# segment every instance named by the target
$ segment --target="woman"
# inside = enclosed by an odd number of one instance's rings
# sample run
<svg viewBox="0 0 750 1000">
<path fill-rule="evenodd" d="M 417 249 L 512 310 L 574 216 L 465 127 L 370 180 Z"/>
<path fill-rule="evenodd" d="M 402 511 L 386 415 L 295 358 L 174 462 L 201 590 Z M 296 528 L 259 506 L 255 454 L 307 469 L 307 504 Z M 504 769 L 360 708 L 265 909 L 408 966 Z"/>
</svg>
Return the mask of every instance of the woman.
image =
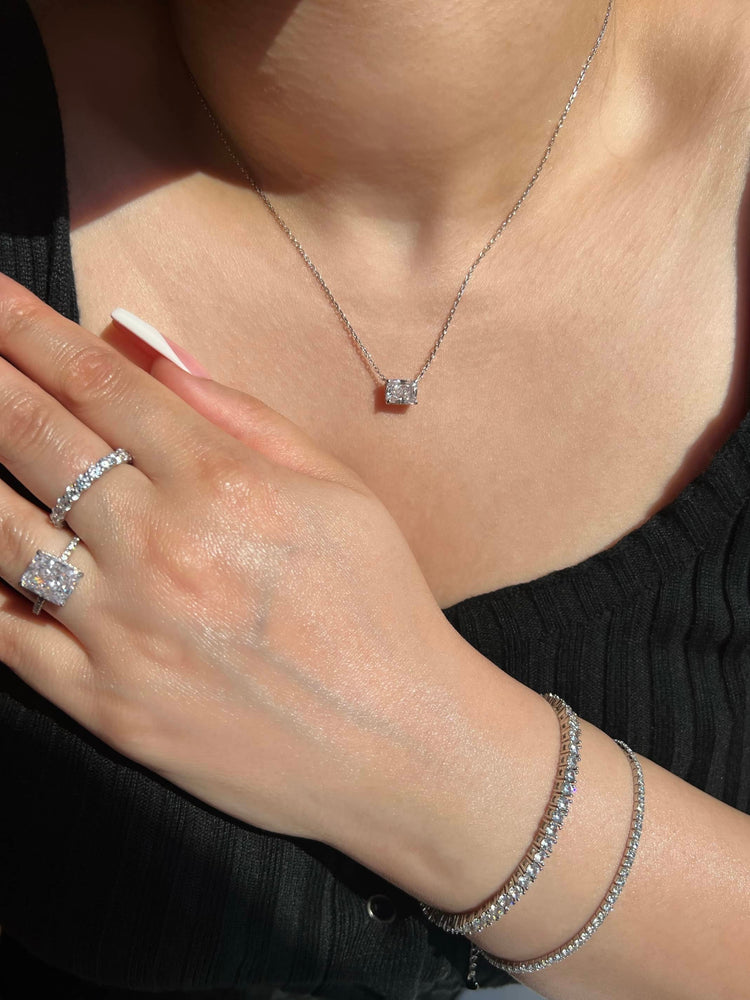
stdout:
<svg viewBox="0 0 750 1000">
<path fill-rule="evenodd" d="M 456 997 L 467 972 L 482 985 L 511 982 L 510 963 L 554 953 L 556 960 L 518 978 L 554 1000 L 743 997 L 750 977 L 749 527 L 750 463 L 744 296 L 736 255 L 750 131 L 750 16 L 738 0 L 671 3 L 527 0 L 493 4 L 254 2 L 33 3 L 33 14 L 15 0 L 2 13 L 5 139 L 0 297 L 0 457 L 8 472 L 0 497 L 0 653 L 3 675 L 5 833 L 2 902 L 5 995 L 250 997 L 282 991 L 328 997 Z M 331 299 L 269 213 L 254 179 L 326 282 Z M 465 291 L 456 291 L 476 254 L 501 229 Z M 544 818 L 559 814 L 543 852 Z M 442 914 L 460 914 L 452 935 Z"/>
</svg>

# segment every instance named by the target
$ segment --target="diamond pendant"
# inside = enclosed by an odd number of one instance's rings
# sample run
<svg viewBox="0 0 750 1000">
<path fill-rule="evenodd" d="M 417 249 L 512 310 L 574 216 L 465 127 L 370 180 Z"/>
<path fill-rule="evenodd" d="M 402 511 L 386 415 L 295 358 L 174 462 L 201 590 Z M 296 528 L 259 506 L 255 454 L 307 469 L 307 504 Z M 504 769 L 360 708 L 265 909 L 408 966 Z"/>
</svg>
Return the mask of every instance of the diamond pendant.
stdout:
<svg viewBox="0 0 750 1000">
<path fill-rule="evenodd" d="M 387 379 L 385 389 L 385 401 L 387 404 L 400 405 L 417 405 L 417 394 L 418 380 L 394 379 Z"/>
</svg>

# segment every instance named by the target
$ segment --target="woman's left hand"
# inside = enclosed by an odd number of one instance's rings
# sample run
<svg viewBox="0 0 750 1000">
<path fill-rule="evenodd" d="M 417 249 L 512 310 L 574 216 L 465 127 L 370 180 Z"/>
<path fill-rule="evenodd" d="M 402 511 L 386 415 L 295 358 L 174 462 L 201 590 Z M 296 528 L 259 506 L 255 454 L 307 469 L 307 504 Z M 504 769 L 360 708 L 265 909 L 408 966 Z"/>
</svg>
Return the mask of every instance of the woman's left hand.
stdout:
<svg viewBox="0 0 750 1000">
<path fill-rule="evenodd" d="M 133 454 L 134 464 L 113 468 L 80 497 L 67 516 L 70 532 L 54 528 L 46 514 L 0 482 L 0 575 L 13 589 L 0 594 L 0 658 L 34 688 L 111 746 L 221 810 L 264 829 L 323 840 L 370 864 L 369 841 L 382 852 L 387 829 L 395 851 L 413 847 L 422 826 L 442 806 L 439 787 L 455 768 L 450 795 L 463 785 L 467 761 L 450 761 L 458 730 L 471 725 L 456 693 L 466 681 L 450 652 L 465 643 L 447 623 L 394 519 L 356 473 L 317 446 L 300 428 L 258 400 L 169 368 L 161 383 L 93 335 L 62 317 L 8 277 L 0 276 L 0 462 L 47 506 L 90 464 L 119 446 Z M 37 549 L 60 555 L 73 532 L 83 540 L 70 562 L 85 574 L 64 607 L 46 606 L 38 618 L 18 581 Z"/>
</svg>

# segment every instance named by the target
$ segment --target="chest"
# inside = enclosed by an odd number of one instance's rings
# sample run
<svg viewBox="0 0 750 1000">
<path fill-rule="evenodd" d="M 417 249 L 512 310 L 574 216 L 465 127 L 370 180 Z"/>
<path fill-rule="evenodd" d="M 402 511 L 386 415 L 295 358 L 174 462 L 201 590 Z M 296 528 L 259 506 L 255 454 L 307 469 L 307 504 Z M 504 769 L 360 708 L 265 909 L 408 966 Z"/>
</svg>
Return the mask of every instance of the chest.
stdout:
<svg viewBox="0 0 750 1000">
<path fill-rule="evenodd" d="M 477 269 L 447 336 L 420 385 L 418 406 L 396 409 L 382 405 L 382 389 L 296 252 L 251 192 L 236 189 L 228 196 L 203 176 L 159 190 L 72 234 L 83 325 L 102 332 L 110 310 L 121 304 L 155 325 L 197 357 L 217 379 L 259 397 L 298 423 L 363 477 L 385 502 L 409 540 L 441 606 L 572 564 L 612 544 L 680 492 L 740 421 L 749 404 L 745 333 L 738 321 L 735 241 L 742 175 L 705 151 L 702 163 L 685 155 L 634 167 L 613 165 L 610 177 L 600 179 L 587 200 L 573 190 L 554 193 L 555 177 Z M 431 349 L 456 290 L 449 280 L 405 280 L 403 287 L 378 286 L 371 262 L 331 257 L 325 276 L 366 346 L 387 376 L 413 378 Z M 457 289 L 464 271 L 452 275 Z"/>
</svg>

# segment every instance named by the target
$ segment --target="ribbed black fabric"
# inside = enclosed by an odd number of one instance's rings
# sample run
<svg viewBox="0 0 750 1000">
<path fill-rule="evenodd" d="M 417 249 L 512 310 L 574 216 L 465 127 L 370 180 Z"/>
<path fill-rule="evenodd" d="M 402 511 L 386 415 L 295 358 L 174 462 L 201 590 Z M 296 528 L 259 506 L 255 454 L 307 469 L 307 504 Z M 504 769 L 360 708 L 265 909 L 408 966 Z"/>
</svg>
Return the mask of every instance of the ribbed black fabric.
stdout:
<svg viewBox="0 0 750 1000">
<path fill-rule="evenodd" d="M 468 943 L 438 931 L 422 919 L 415 901 L 334 850 L 308 842 L 272 835 L 227 818 L 110 750 L 2 667 L 0 681 L 3 825 L 0 846 L 0 993 L 5 1000 L 39 995 L 61 1000 L 132 997 L 145 990 L 164 996 L 246 1000 L 256 984 L 277 984 L 290 991 L 343 1000 L 430 998 L 448 1000 L 458 992 L 466 966 Z M 702 789 L 744 811 L 750 809 L 750 414 L 714 457 L 709 467 L 674 502 L 607 551 L 541 579 L 469 599 L 444 611 L 451 624 L 483 654 L 534 690 L 559 692 L 585 719 Z M 67 221 L 63 147 L 55 95 L 43 48 L 27 9 L 19 0 L 6 0 L 0 9 L 0 98 L 4 146 L 0 160 L 0 269 L 21 281 L 68 317 L 77 318 Z M 365 901 L 376 892 L 386 894 L 396 911 L 392 923 L 370 918 Z M 509 977 L 482 964 L 479 982 L 502 984 Z"/>
</svg>

